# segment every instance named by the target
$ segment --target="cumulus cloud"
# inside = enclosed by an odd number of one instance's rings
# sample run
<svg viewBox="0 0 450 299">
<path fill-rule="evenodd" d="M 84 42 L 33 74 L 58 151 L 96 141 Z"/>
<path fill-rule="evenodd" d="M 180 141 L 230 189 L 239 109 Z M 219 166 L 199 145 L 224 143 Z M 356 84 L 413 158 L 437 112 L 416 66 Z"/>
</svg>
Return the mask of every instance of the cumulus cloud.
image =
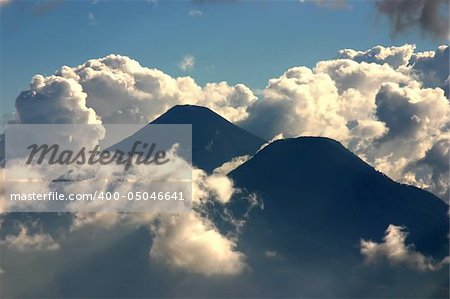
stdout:
<svg viewBox="0 0 450 299">
<path fill-rule="evenodd" d="M 203 87 L 199 86 L 191 77 L 184 77 L 174 78 L 158 70 L 141 66 L 138 62 L 125 56 L 115 55 L 109 55 L 103 58 L 90 60 L 83 64 L 76 67 L 63 66 L 55 75 L 50 77 L 36 76 L 29 90 L 25 91 L 17 100 L 18 112 L 22 115 L 23 121 L 46 122 L 54 123 L 58 121 L 69 122 L 72 115 L 72 123 L 87 122 L 95 122 L 97 117 L 104 123 L 146 123 L 154 119 L 175 105 L 180 104 L 196 104 L 210 108 L 232 121 L 237 121 L 246 117 L 246 106 L 255 101 L 255 97 L 249 88 L 241 84 L 231 86 L 224 82 L 207 84 Z M 47 112 L 43 109 L 44 103 L 49 106 L 56 107 Z M 63 116 L 58 116 L 61 111 Z"/>
<path fill-rule="evenodd" d="M 195 57 L 191 55 L 187 55 L 183 57 L 179 64 L 180 69 L 186 72 L 189 71 L 193 70 L 193 69 L 195 65 Z"/>
<path fill-rule="evenodd" d="M 217 201 L 224 204 L 229 202 L 232 196 L 236 191 L 233 184 L 232 180 L 224 174 L 215 173 L 217 174 L 208 175 L 205 171 L 199 169 L 193 169 L 193 201 L 196 203 L 203 203 L 208 200 L 213 199 Z"/>
<path fill-rule="evenodd" d="M 398 47 L 394 46 L 390 47 L 376 46 L 370 49 L 365 51 L 361 51 L 350 49 L 344 49 L 338 51 L 338 58 L 343 59 L 350 59 L 357 62 L 364 62 L 381 64 L 388 63 L 392 68 L 396 69 L 400 66 L 404 66 L 408 64 L 415 50 L 415 46 L 410 44 L 406 44 Z"/>
<path fill-rule="evenodd" d="M 16 110 L 18 119 L 21 123 L 32 124 L 68 124 L 72 123 L 87 124 L 95 124 L 99 123 L 96 113 L 92 108 L 86 107 L 86 99 L 87 95 L 80 84 L 72 78 L 65 78 L 58 76 L 53 76 L 45 77 L 41 75 L 34 76 L 30 85 L 30 89 L 21 93 L 16 100 Z"/>
<path fill-rule="evenodd" d="M 385 260 L 391 265 L 406 266 L 415 270 L 424 271 L 431 271 L 440 269 L 444 264 L 448 263 L 448 257 L 440 262 L 433 261 L 432 258 L 425 256 L 419 252 L 415 251 L 413 244 L 406 245 L 405 242 L 407 235 L 404 227 L 397 226 L 390 224 L 386 230 L 386 233 L 382 243 L 377 243 L 372 241 L 360 240 L 360 249 L 361 253 L 364 257 L 365 263 L 369 265 L 379 263 Z"/>
<path fill-rule="evenodd" d="M 445 0 L 416 0 L 412 1 L 408 0 L 375 0 L 375 7 L 379 13 L 388 17 L 390 21 L 392 33 L 395 35 L 401 32 L 404 32 L 416 27 L 423 31 L 424 33 L 431 34 L 433 37 L 447 39 L 449 38 L 449 2 Z"/>
<path fill-rule="evenodd" d="M 223 235 L 205 215 L 202 211 L 205 204 L 211 201 L 215 201 L 224 204 L 230 201 L 232 195 L 236 190 L 233 186 L 233 182 L 227 177 L 220 174 L 208 175 L 201 169 L 192 169 L 193 179 L 193 203 L 194 209 L 170 214 L 156 209 L 145 213 L 113 213 L 109 212 L 93 213 L 76 213 L 70 230 L 74 232 L 88 229 L 89 231 L 108 230 L 117 226 L 133 228 L 137 225 L 147 226 L 153 234 L 152 246 L 149 254 L 152 259 L 170 267 L 176 269 L 208 276 L 215 275 L 235 275 L 240 273 L 245 269 L 244 255 L 236 250 L 236 239 Z M 100 185 L 94 185 L 95 190 L 120 190 L 123 195 L 125 191 L 121 189 L 134 190 L 133 184 L 112 182 L 108 183 L 103 180 L 98 180 Z M 152 176 L 152 170 L 144 169 L 139 169 L 133 175 L 147 178 Z M 108 184 L 114 184 L 113 189 Z"/>
<path fill-rule="evenodd" d="M 424 157 L 416 162 L 408 164 L 405 170 L 406 176 L 411 178 L 410 181 L 415 184 L 425 189 L 434 190 L 437 195 L 444 199 L 450 199 L 448 184 L 450 162 L 450 136 L 444 136 L 441 139 L 434 143 L 432 147 L 428 150 L 426 152 Z M 421 174 L 425 174 L 421 178 Z"/>
<path fill-rule="evenodd" d="M 28 228 L 24 225 L 20 225 L 20 232 L 16 235 L 7 235 L 4 240 L 0 241 L 0 244 L 11 250 L 26 251 L 58 250 L 61 246 L 48 234 L 44 233 L 40 233 L 30 234 Z"/>
<path fill-rule="evenodd" d="M 235 275 L 241 273 L 245 268 L 244 255 L 235 249 L 237 240 L 222 234 L 204 214 L 199 212 L 204 204 L 211 200 L 223 203 L 228 203 L 234 191 L 233 184 L 230 179 L 222 175 L 207 175 L 203 170 L 193 169 L 193 200 L 194 210 L 175 213 L 154 212 L 138 213 L 76 213 L 70 230 L 74 232 L 86 229 L 93 230 L 108 230 L 118 226 L 133 228 L 137 225 L 143 225 L 149 228 L 153 235 L 152 246 L 149 253 L 151 258 L 156 261 L 175 269 L 208 276 L 215 275 Z"/>
<path fill-rule="evenodd" d="M 435 51 L 415 52 L 415 45 L 407 44 L 401 46 L 394 46 L 390 47 L 376 46 L 366 51 L 358 51 L 351 49 L 340 50 L 337 57 L 341 59 L 350 59 L 359 62 L 364 62 L 382 64 L 386 63 L 398 71 L 409 73 L 418 77 L 418 81 L 420 81 L 424 87 L 438 87 L 444 90 L 448 98 L 449 76 L 449 65 L 450 59 L 448 46 L 439 46 Z"/>
<path fill-rule="evenodd" d="M 209 276 L 214 275 L 235 275 L 240 273 L 245 269 L 244 258 L 242 254 L 235 250 L 236 245 L 234 241 L 220 234 L 208 220 L 201 218 L 194 212 L 190 213 L 174 215 L 165 215 L 160 219 L 160 223 L 151 228 L 155 235 L 150 253 L 151 258 L 160 261 L 176 268 Z"/>
</svg>

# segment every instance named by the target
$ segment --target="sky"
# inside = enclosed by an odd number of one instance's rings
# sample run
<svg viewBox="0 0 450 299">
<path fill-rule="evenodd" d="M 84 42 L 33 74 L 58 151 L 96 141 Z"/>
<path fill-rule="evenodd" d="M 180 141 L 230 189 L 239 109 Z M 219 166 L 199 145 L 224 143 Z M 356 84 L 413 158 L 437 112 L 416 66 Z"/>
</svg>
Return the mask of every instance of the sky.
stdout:
<svg viewBox="0 0 450 299">
<path fill-rule="evenodd" d="M 1 87 L 2 113 L 13 112 L 14 102 L 21 91 L 26 89 L 33 75 L 37 74 L 50 75 L 63 65 L 76 66 L 88 60 L 102 57 L 112 53 L 125 55 L 139 61 L 143 66 L 157 68 L 174 77 L 190 75 L 202 86 L 207 82 L 226 81 L 230 84 L 243 83 L 256 92 L 266 86 L 269 79 L 281 74 L 290 67 L 304 65 L 312 68 L 317 61 L 335 58 L 338 50 L 348 48 L 363 50 L 379 45 L 401 45 L 407 43 L 417 44 L 417 50 L 434 50 L 446 41 L 431 38 L 415 30 L 399 35 L 393 36 L 385 16 L 378 15 L 373 8 L 373 1 L 351 1 L 344 5 L 330 3 L 319 5 L 312 2 L 286 1 L 244 1 L 237 3 L 232 1 L 207 3 L 199 1 L 74 1 L 15 1 L 1 7 Z M 183 67 L 183 59 L 189 63 Z"/>
</svg>

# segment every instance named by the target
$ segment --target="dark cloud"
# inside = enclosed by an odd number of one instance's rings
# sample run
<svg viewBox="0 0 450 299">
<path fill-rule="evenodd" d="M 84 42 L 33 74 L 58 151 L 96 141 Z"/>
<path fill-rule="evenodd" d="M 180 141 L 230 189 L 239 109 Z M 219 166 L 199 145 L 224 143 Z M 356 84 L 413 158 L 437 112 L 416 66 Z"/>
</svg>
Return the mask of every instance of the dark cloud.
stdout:
<svg viewBox="0 0 450 299">
<path fill-rule="evenodd" d="M 450 79 L 449 72 L 449 65 L 450 61 L 449 50 L 449 46 L 443 45 L 434 51 L 419 53 L 414 54 L 411 58 L 410 63 L 412 66 L 414 71 L 418 76 L 426 87 L 438 87 L 444 90 L 445 93 L 448 99 L 449 97 L 449 83 Z"/>
<path fill-rule="evenodd" d="M 425 34 L 430 34 L 435 38 L 440 38 L 447 39 L 449 35 L 449 17 L 448 13 L 449 3 L 447 0 L 376 0 L 375 5 L 376 8 L 379 13 L 388 17 L 392 25 L 391 30 L 394 35 L 408 30 L 412 27 L 419 27 Z"/>
<path fill-rule="evenodd" d="M 417 116 L 420 112 L 417 106 L 411 103 L 408 97 L 399 90 L 395 90 L 395 88 L 389 85 L 385 85 L 380 88 L 380 90 L 376 96 L 376 114 L 379 120 L 383 121 L 389 129 L 389 133 L 382 138 L 383 139 L 407 138 L 416 133 L 420 128 L 420 118 Z"/>
</svg>

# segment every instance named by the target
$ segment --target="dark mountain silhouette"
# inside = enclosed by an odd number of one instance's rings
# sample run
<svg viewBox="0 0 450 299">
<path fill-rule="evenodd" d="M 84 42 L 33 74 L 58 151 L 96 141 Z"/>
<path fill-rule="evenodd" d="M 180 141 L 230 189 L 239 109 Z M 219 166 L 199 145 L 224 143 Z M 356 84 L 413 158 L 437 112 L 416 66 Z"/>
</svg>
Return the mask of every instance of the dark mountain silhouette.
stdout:
<svg viewBox="0 0 450 299">
<path fill-rule="evenodd" d="M 416 272 L 398 268 L 372 271 L 363 265 L 359 245 L 361 239 L 372 240 L 380 243 L 389 224 L 406 226 L 409 232 L 406 243 L 415 245 L 416 250 L 439 261 L 449 254 L 448 238 L 449 230 L 448 205 L 430 193 L 414 187 L 397 183 L 374 169 L 345 148 L 338 142 L 327 138 L 313 137 L 302 137 L 276 141 L 263 149 L 252 158 L 229 174 L 239 188 L 258 194 L 263 202 L 263 209 L 252 209 L 240 237 L 239 247 L 249 258 L 249 263 L 257 273 L 270 272 L 271 279 L 262 274 L 255 279 L 271 284 L 275 281 L 284 286 L 285 292 L 280 293 L 289 296 L 293 275 L 304 283 L 307 277 L 330 275 L 334 284 L 341 285 L 333 293 L 335 297 L 341 288 L 340 296 L 396 296 L 418 297 L 434 292 L 444 296 L 448 294 L 448 268 L 437 273 L 421 274 L 419 278 Z M 229 206 L 236 216 L 241 217 L 248 208 L 247 201 L 237 197 Z M 303 286 L 303 294 L 310 296 L 325 295 L 312 284 Z M 378 282 L 364 281 L 356 283 L 364 275 L 377 277 Z M 430 281 L 435 281 L 441 291 L 428 289 Z M 264 255 L 269 250 L 273 256 L 270 262 Z M 396 286 L 389 286 L 391 279 L 396 279 Z M 380 287 L 383 291 L 373 289 L 374 285 Z"/>
<path fill-rule="evenodd" d="M 192 124 L 192 160 L 194 165 L 208 172 L 212 172 L 216 168 L 235 157 L 245 155 L 253 155 L 266 141 L 256 136 L 233 124 L 211 110 L 204 107 L 192 105 L 177 105 L 172 108 L 152 122 L 150 124 Z"/>
</svg>

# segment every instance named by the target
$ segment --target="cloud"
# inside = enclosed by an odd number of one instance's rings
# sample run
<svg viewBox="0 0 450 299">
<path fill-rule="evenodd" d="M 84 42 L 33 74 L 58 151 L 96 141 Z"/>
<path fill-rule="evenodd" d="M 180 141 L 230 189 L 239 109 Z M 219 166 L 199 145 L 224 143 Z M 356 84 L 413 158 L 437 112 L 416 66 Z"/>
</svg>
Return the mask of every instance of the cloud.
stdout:
<svg viewBox="0 0 450 299">
<path fill-rule="evenodd" d="M 417 27 L 425 33 L 430 34 L 435 38 L 449 39 L 449 2 L 445 0 L 417 0 L 413 1 L 407 0 L 375 0 L 375 7 L 380 14 L 388 17 L 391 24 L 391 30 L 394 35 L 407 31 L 414 27 Z"/>
<path fill-rule="evenodd" d="M 7 5 L 13 1 L 11 0 L 0 0 L 0 7 L 6 6 Z"/>
<path fill-rule="evenodd" d="M 405 266 L 418 271 L 431 271 L 440 269 L 444 264 L 448 263 L 448 257 L 441 261 L 436 263 L 429 257 L 425 256 L 419 252 L 415 251 L 414 245 L 406 245 L 405 242 L 407 235 L 404 227 L 397 226 L 390 224 L 386 230 L 386 233 L 382 243 L 377 243 L 372 241 L 360 240 L 360 250 L 366 264 L 370 265 L 379 263 L 385 260 L 392 265 L 401 266 Z"/>
<path fill-rule="evenodd" d="M 194 17 L 199 17 L 203 15 L 203 12 L 201 10 L 193 9 L 194 10 L 190 10 L 188 13 L 189 16 Z"/>
<path fill-rule="evenodd" d="M 297 67 L 289 69 L 279 78 L 271 79 L 264 92 L 264 100 L 258 101 L 248 109 L 249 118 L 241 122 L 242 125 L 268 139 L 282 133 L 284 137 L 292 137 L 302 135 L 314 135 L 325 136 L 341 140 L 349 140 L 351 136 L 351 129 L 347 126 L 349 121 L 357 119 L 370 119 L 375 108 L 374 97 L 378 89 L 383 82 L 398 82 L 406 85 L 411 79 L 403 74 L 397 72 L 387 65 L 360 63 L 351 60 L 341 59 L 319 62 L 313 70 L 305 67 Z M 379 127 L 373 134 L 381 133 Z"/>
<path fill-rule="evenodd" d="M 191 55 L 187 55 L 185 56 L 184 56 L 179 64 L 180 69 L 186 72 L 193 70 L 195 63 L 195 57 Z"/>
<path fill-rule="evenodd" d="M 68 124 L 72 123 L 85 124 L 99 124 L 98 117 L 93 109 L 86 107 L 86 99 L 87 95 L 83 90 L 82 86 L 72 78 L 65 78 L 58 76 L 53 76 L 45 77 L 41 75 L 37 75 L 32 78 L 29 90 L 23 92 L 16 98 L 16 111 L 19 122 L 29 124 Z"/>
<path fill-rule="evenodd" d="M 443 137 L 441 139 L 434 143 L 432 147 L 428 150 L 426 152 L 424 157 L 415 163 L 410 163 L 405 170 L 405 173 L 410 177 L 412 182 L 425 189 L 434 190 L 437 195 L 444 199 L 450 198 L 449 188 L 448 187 L 450 152 L 450 136 Z M 421 178 L 420 173 L 426 173 L 425 179 Z"/>
<path fill-rule="evenodd" d="M 90 60 L 83 64 L 76 67 L 63 66 L 54 75 L 46 77 L 39 75 L 34 77 L 29 89 L 21 93 L 16 101 L 16 107 L 19 120 L 23 123 L 112 123 L 145 124 L 159 116 L 173 106 L 179 104 L 196 104 L 210 108 L 232 121 L 237 121 L 247 116 L 246 107 L 252 102 L 257 100 L 249 88 L 242 84 L 231 86 L 224 82 L 207 84 L 203 87 L 199 86 L 191 77 L 184 77 L 174 78 L 156 69 L 143 67 L 136 61 L 125 56 L 115 55 L 109 55 L 103 58 Z"/>
<path fill-rule="evenodd" d="M 245 156 L 239 156 L 231 159 L 231 161 L 223 163 L 222 165 L 215 169 L 214 168 L 213 174 L 220 175 L 226 175 L 247 161 L 252 157 L 248 155 L 243 155 Z"/>
<path fill-rule="evenodd" d="M 241 273 L 245 268 L 244 259 L 244 255 L 235 250 L 236 244 L 233 240 L 227 238 L 220 234 L 208 220 L 200 218 L 195 212 L 175 215 L 165 215 L 160 218 L 160 223 L 152 227 L 152 230 L 155 235 L 150 253 L 150 257 L 155 260 L 162 262 L 176 268 L 208 276 L 217 275 L 235 275 Z"/>
<path fill-rule="evenodd" d="M 259 100 L 248 87 L 242 84 L 231 86 L 227 82 L 210 83 L 200 86 L 190 77 L 174 78 L 158 70 L 141 66 L 138 62 L 125 56 L 109 55 L 103 58 L 90 60 L 76 67 L 64 66 L 52 76 L 35 76 L 29 90 L 23 92 L 16 101 L 18 119 L 23 122 L 64 123 L 148 123 L 176 104 L 193 104 L 208 107 L 233 122 L 269 140 L 276 136 L 293 137 L 304 135 L 326 136 L 337 139 L 365 161 L 396 180 L 424 188 L 445 199 L 449 187 L 441 183 L 448 172 L 433 164 L 436 159 L 428 159 L 421 163 L 427 153 L 438 141 L 449 139 L 449 101 L 444 90 L 449 81 L 448 59 L 449 51 L 448 46 L 442 46 L 434 51 L 416 52 L 414 45 L 404 45 L 399 47 L 388 47 L 378 46 L 365 51 L 347 49 L 339 51 L 337 59 L 320 61 L 312 68 L 300 66 L 289 69 L 280 76 L 270 79 L 265 89 L 261 91 Z"/>
<path fill-rule="evenodd" d="M 219 174 L 209 175 L 201 169 L 192 169 L 193 181 L 192 188 L 194 209 L 183 212 L 169 213 L 157 209 L 148 211 L 148 205 L 145 213 L 113 213 L 109 212 L 95 213 L 76 213 L 70 229 L 71 233 L 87 231 L 91 234 L 106 231 L 114 230 L 118 227 L 126 227 L 130 230 L 134 229 L 136 225 L 148 227 L 153 234 L 152 245 L 149 255 L 152 259 L 171 268 L 207 276 L 218 275 L 235 275 L 240 273 L 245 269 L 244 255 L 235 249 L 237 240 L 223 235 L 208 218 L 203 208 L 207 204 L 214 201 L 223 204 L 228 203 L 236 190 L 233 186 L 233 182 L 228 177 Z M 103 174 L 110 180 L 97 179 L 98 183 L 88 187 L 100 191 L 120 191 L 123 195 L 128 191 L 136 190 L 136 187 L 125 180 L 121 183 L 110 177 L 115 171 L 109 170 Z M 145 166 L 132 170 L 131 176 L 138 177 L 154 178 L 155 170 Z M 81 185 L 77 185 L 67 192 L 93 192 L 85 189 L 80 190 Z"/>
<path fill-rule="evenodd" d="M 435 51 L 415 52 L 415 45 L 405 44 L 406 45 L 395 47 L 397 46 L 388 47 L 376 46 L 366 51 L 356 51 L 352 49 L 348 49 L 340 50 L 337 57 L 341 59 L 350 59 L 360 63 L 364 62 L 382 64 L 386 63 L 396 70 L 405 72 L 418 77 L 417 79 L 421 82 L 424 87 L 438 87 L 444 90 L 448 98 L 449 70 L 448 66 L 450 59 L 448 46 L 440 46 Z"/>
<path fill-rule="evenodd" d="M 92 12 L 89 12 L 87 16 L 88 18 L 88 24 L 92 26 L 95 26 L 97 24 L 97 20 L 95 16 Z"/>
<path fill-rule="evenodd" d="M 268 250 L 264 252 L 264 256 L 271 259 L 279 257 L 279 253 L 275 250 Z"/>
<path fill-rule="evenodd" d="M 424 52 L 415 53 L 411 58 L 410 64 L 412 64 L 413 71 L 417 75 L 424 86 L 429 87 L 438 87 L 444 90 L 447 97 L 449 97 L 449 84 L 450 80 L 449 71 L 449 63 L 450 59 L 449 50 L 449 46 L 440 46 L 437 50 Z"/>
<path fill-rule="evenodd" d="M 350 59 L 357 62 L 364 62 L 381 64 L 388 63 L 392 68 L 396 69 L 400 66 L 404 66 L 408 64 L 415 50 L 415 45 L 407 44 L 397 47 L 394 46 L 390 47 L 376 46 L 366 51 L 358 51 L 351 49 L 345 49 L 338 51 L 338 59 Z"/>
<path fill-rule="evenodd" d="M 0 244 L 11 250 L 26 251 L 40 251 L 47 250 L 51 251 L 58 250 L 61 246 L 48 234 L 40 233 L 30 234 L 28 228 L 24 225 L 20 225 L 20 230 L 19 234 L 15 235 L 7 235 L 4 240 L 0 241 Z"/>
</svg>

